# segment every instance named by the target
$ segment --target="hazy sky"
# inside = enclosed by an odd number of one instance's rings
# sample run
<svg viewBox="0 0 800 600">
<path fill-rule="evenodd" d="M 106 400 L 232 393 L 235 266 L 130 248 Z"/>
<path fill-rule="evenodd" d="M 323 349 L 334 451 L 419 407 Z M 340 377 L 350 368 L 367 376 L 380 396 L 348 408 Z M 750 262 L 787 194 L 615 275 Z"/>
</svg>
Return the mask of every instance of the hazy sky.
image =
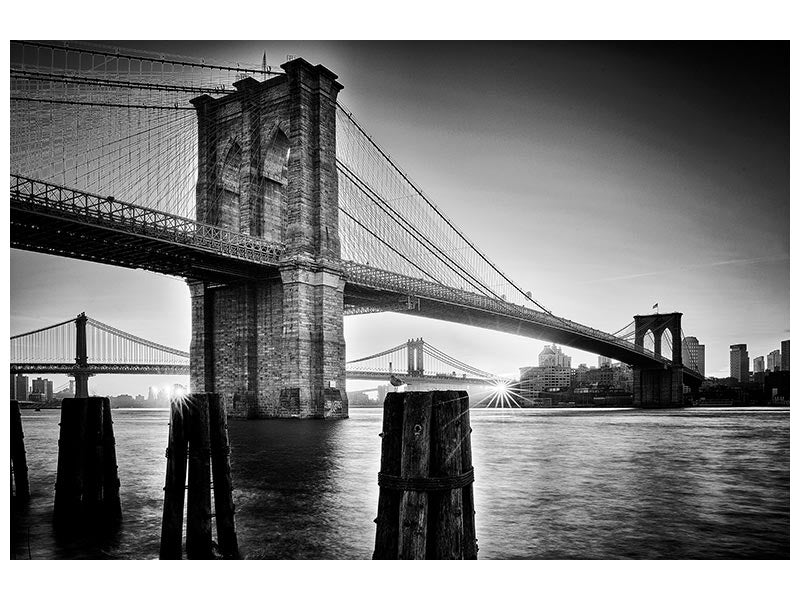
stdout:
<svg viewBox="0 0 800 600">
<path fill-rule="evenodd" d="M 706 345 L 706 375 L 727 376 L 730 344 L 747 343 L 751 358 L 776 350 L 789 335 L 789 43 L 554 43 L 116 42 L 120 46 L 259 64 L 264 50 L 269 64 L 280 64 L 292 53 L 337 72 L 344 88 L 339 97 L 365 127 L 441 208 L 499 267 L 554 313 L 606 331 L 615 331 L 658 302 L 661 312 L 682 311 L 684 332 Z M 188 348 L 190 336 L 189 296 L 180 279 L 11 250 L 11 334 L 67 319 L 81 312 L 135 334 L 175 347 Z M 418 336 L 466 362 L 496 373 L 516 374 L 520 366 L 534 364 L 544 342 L 409 316 L 389 313 L 345 318 L 348 358 L 358 358 Z M 97 393 L 146 393 L 146 385 L 158 379 L 97 377 L 90 382 Z M 566 348 L 574 363 L 597 364 L 596 356 Z"/>
</svg>

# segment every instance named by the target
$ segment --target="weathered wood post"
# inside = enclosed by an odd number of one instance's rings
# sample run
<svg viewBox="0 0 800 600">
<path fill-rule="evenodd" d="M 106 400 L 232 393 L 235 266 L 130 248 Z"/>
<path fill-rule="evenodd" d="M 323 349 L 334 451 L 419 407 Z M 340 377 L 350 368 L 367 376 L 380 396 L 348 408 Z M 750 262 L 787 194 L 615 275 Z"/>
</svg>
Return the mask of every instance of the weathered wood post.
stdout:
<svg viewBox="0 0 800 600">
<path fill-rule="evenodd" d="M 223 402 L 218 394 L 207 394 L 209 405 L 210 437 L 214 498 L 218 543 L 221 552 L 224 558 L 236 559 L 240 558 L 235 528 L 234 514 L 235 510 L 232 497 L 232 482 L 230 466 L 230 450 L 225 409 Z"/>
<path fill-rule="evenodd" d="M 402 429 L 404 394 L 393 392 L 389 392 L 385 398 L 383 412 L 383 427 L 380 435 L 382 439 L 380 473 L 386 476 L 399 477 L 402 448 Z M 378 509 L 375 550 L 374 548 L 373 559 L 397 559 L 397 545 L 399 537 L 399 510 L 402 491 L 397 489 L 381 486 L 379 490 Z"/>
<path fill-rule="evenodd" d="M 462 487 L 464 547 L 464 559 L 471 560 L 477 559 L 478 548 L 475 525 L 474 495 L 472 483 Z M 460 443 L 462 466 L 462 472 L 473 472 L 471 441 L 472 428 L 470 423 L 469 398 L 467 394 L 459 392 L 461 403 L 460 421 L 461 425 L 461 439 Z"/>
<path fill-rule="evenodd" d="M 174 399 L 171 404 L 169 431 L 169 439 L 166 455 L 167 459 L 160 552 L 160 559 L 175 559 L 180 560 L 182 556 L 182 533 L 186 477 L 187 443 L 184 427 L 184 402 Z"/>
<path fill-rule="evenodd" d="M 180 559 L 182 555 L 181 544 L 185 495 L 186 499 L 186 554 L 189 559 L 213 559 L 213 547 L 210 517 L 216 516 L 219 549 L 224 558 L 239 558 L 238 542 L 236 538 L 229 457 L 230 453 L 224 407 L 218 394 L 194 394 L 172 401 L 164 503 L 160 555 L 160 559 Z M 212 486 L 214 490 L 215 515 L 211 513 L 211 492 Z M 213 471 L 213 486 L 210 479 Z"/>
<path fill-rule="evenodd" d="M 62 402 L 54 511 L 54 521 L 60 526 L 92 525 L 97 526 L 110 526 L 121 519 L 121 512 L 115 446 L 109 399 L 100 397 L 66 398 Z"/>
<path fill-rule="evenodd" d="M 80 512 L 83 482 L 83 454 L 85 423 L 86 403 L 77 398 L 64 398 L 62 402 L 58 448 L 57 471 L 54 504 L 54 521 L 58 524 L 65 525 L 70 523 Z"/>
<path fill-rule="evenodd" d="M 119 521 L 122 517 L 120 494 L 120 483 L 118 471 L 113 423 L 109 398 L 102 398 L 102 419 L 103 435 L 102 439 L 103 459 L 103 488 L 104 508 L 106 519 L 110 521 Z"/>
<path fill-rule="evenodd" d="M 25 501 L 29 499 L 30 493 L 28 475 L 28 471 L 24 441 L 24 434 L 22 426 L 18 400 L 11 400 L 11 420 L 10 424 L 11 444 L 11 458 L 14 480 L 14 498 L 19 501 Z"/>
<path fill-rule="evenodd" d="M 205 394 L 193 394 L 188 401 L 190 418 L 188 430 L 189 448 L 186 543 L 187 559 L 207 559 L 212 557 L 211 512 L 210 443 L 208 400 Z"/>
<path fill-rule="evenodd" d="M 380 489 L 374 559 L 477 559 L 474 520 L 474 505 L 472 491 L 473 474 L 471 455 L 468 397 L 464 391 L 388 393 L 384 403 L 381 469 L 379 476 Z"/>
</svg>

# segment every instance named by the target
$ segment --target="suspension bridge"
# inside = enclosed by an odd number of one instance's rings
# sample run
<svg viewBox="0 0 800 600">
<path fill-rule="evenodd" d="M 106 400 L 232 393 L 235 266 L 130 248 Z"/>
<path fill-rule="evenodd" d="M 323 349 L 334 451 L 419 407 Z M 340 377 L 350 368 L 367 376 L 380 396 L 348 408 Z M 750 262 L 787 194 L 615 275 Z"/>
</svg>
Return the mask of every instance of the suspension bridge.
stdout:
<svg viewBox="0 0 800 600">
<path fill-rule="evenodd" d="M 277 67 L 220 63 L 79 43 L 11 42 L 11 244 L 14 248 L 186 277 L 192 298 L 193 332 L 188 365 L 193 390 L 221 392 L 231 410 L 257 416 L 347 417 L 343 316 L 390 311 L 471 325 L 554 342 L 616 359 L 634 366 L 634 399 L 639 406 L 681 405 L 684 383 L 696 389 L 703 377 L 682 363 L 680 313 L 639 316 L 613 335 L 556 315 L 506 275 L 433 202 L 337 98 L 342 86 L 330 70 L 297 58 Z"/>
<path fill-rule="evenodd" d="M 88 394 L 88 377 L 101 374 L 157 375 L 189 375 L 189 352 L 167 346 L 139 337 L 96 320 L 82 313 L 75 318 L 10 337 L 10 374 L 66 374 L 75 378 L 76 395 Z M 462 362 L 418 338 L 377 353 L 347 362 L 347 378 L 354 380 L 388 381 L 392 375 L 401 376 L 404 383 L 412 385 L 429 383 L 471 385 L 489 385 L 503 378 Z"/>
</svg>

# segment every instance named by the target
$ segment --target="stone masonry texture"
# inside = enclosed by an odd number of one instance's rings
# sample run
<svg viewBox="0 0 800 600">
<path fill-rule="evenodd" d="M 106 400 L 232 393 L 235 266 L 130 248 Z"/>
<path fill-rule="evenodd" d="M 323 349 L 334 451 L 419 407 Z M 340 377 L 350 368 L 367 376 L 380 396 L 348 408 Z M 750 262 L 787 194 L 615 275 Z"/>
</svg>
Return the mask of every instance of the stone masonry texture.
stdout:
<svg viewBox="0 0 800 600">
<path fill-rule="evenodd" d="M 338 185 L 335 148 L 336 98 L 341 86 L 329 70 L 298 58 L 283 65 L 285 74 L 260 83 L 250 78 L 235 83 L 238 92 L 216 99 L 204 95 L 192 101 L 198 112 L 198 147 L 197 220 L 286 244 L 279 269 L 262 280 L 244 280 L 223 285 L 201 281 L 188 281 L 192 302 L 192 335 L 189 382 L 194 392 L 218 392 L 225 401 L 229 416 L 247 418 L 347 418 L 348 410 L 345 388 L 345 347 L 343 333 L 343 289 L 338 220 Z"/>
</svg>

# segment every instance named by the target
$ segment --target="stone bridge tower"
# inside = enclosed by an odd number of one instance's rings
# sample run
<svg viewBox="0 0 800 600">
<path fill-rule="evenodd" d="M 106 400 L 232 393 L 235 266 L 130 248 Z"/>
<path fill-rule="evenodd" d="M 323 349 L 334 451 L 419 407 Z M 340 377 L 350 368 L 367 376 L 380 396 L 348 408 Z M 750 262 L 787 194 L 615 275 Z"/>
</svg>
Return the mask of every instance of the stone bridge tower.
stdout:
<svg viewBox="0 0 800 600">
<path fill-rule="evenodd" d="M 662 338 L 668 330 L 672 340 L 672 350 L 670 360 L 674 363 L 670 366 L 648 368 L 633 366 L 633 401 L 635 406 L 653 408 L 683 406 L 683 376 L 681 330 L 681 321 L 682 313 L 663 313 L 665 314 L 639 315 L 634 317 L 635 329 L 635 345 L 644 347 L 644 339 L 648 331 L 652 331 L 654 338 L 654 352 L 658 355 L 662 354 Z"/>
<path fill-rule="evenodd" d="M 261 82 L 248 78 L 235 83 L 236 92 L 217 99 L 204 95 L 191 101 L 198 113 L 198 147 L 197 220 L 283 244 L 287 246 L 279 268 L 273 276 L 221 285 L 200 281 L 188 281 L 192 298 L 191 389 L 222 394 L 230 416 L 254 418 L 287 417 L 314 418 L 347 418 L 348 411 L 345 387 L 345 347 L 343 335 L 343 288 L 338 221 L 338 187 L 336 165 L 336 98 L 341 88 L 336 75 L 325 68 L 297 58 L 282 65 L 286 74 Z"/>
</svg>

